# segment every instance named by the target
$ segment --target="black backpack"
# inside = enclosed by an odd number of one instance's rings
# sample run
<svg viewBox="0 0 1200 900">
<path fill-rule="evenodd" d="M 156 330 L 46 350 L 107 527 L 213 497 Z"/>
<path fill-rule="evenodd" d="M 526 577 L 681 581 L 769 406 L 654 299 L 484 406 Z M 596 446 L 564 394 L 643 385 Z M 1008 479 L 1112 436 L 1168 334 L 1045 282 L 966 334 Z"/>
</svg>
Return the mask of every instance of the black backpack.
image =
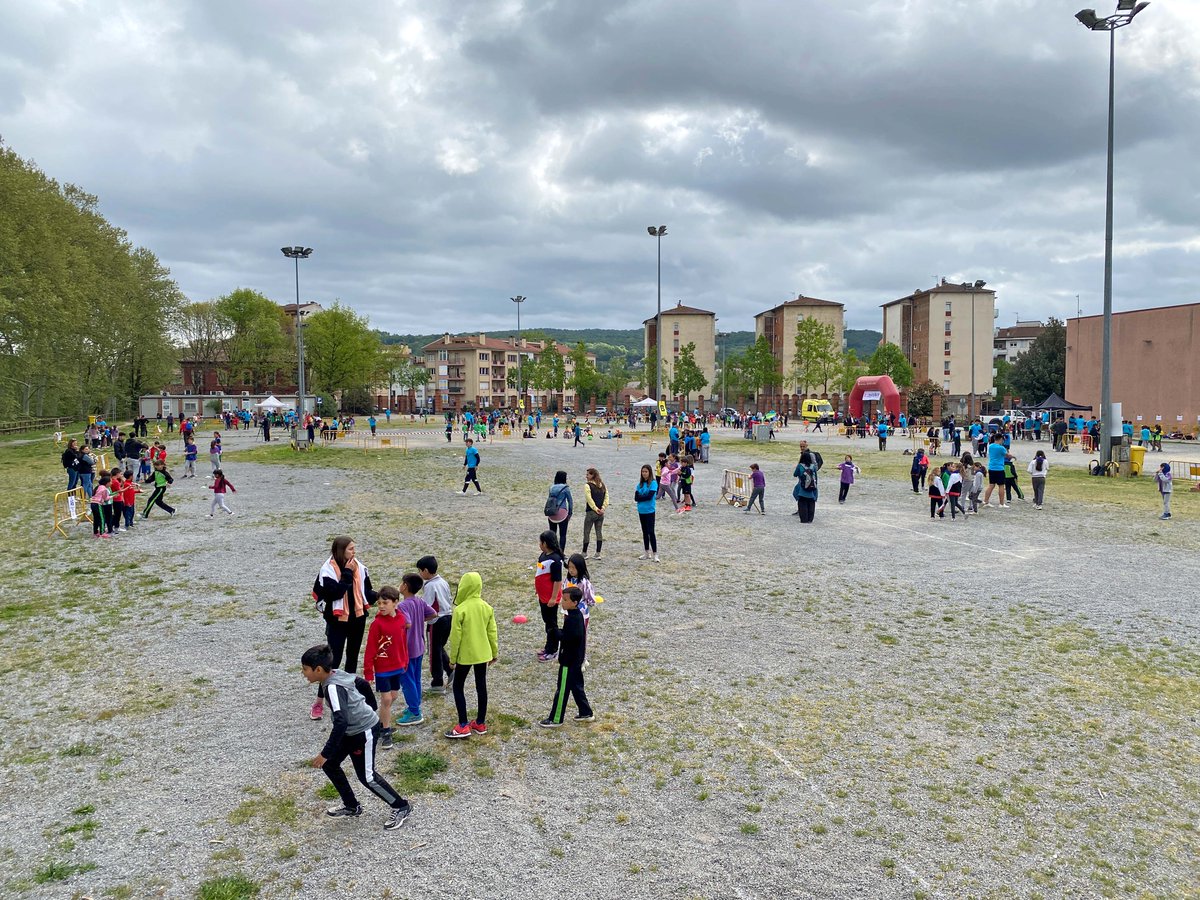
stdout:
<svg viewBox="0 0 1200 900">
<path fill-rule="evenodd" d="M 550 493 L 544 505 L 544 514 L 547 518 L 551 517 L 566 506 L 565 496 L 565 492 Z"/>
</svg>

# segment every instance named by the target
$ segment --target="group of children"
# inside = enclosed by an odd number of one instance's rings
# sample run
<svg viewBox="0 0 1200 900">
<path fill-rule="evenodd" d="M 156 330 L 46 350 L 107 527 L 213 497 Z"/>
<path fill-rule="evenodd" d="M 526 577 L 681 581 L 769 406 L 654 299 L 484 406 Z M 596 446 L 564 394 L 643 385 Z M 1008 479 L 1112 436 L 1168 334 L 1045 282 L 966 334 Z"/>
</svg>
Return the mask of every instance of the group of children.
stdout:
<svg viewBox="0 0 1200 900">
<path fill-rule="evenodd" d="M 398 589 L 387 584 L 374 593 L 365 565 L 357 562 L 353 540 L 345 536 L 334 539 L 331 553 L 314 583 L 313 595 L 325 620 L 328 643 L 311 647 L 301 657 L 302 674 L 309 683 L 318 684 L 318 696 L 310 715 L 320 720 L 328 703 L 333 729 L 312 765 L 322 769 L 338 792 L 341 804 L 326 810 L 330 818 L 358 817 L 363 811 L 341 766 L 349 756 L 359 781 L 392 808 L 384 829 L 400 828 L 412 807 L 375 769 L 375 748 L 392 749 L 395 726 L 416 726 L 426 721 L 421 711 L 424 655 L 430 654 L 431 694 L 445 694 L 444 674 L 451 676 L 458 722 L 444 733 L 447 739 L 460 740 L 487 734 L 487 670 L 500 658 L 495 610 L 482 599 L 482 577 L 474 571 L 463 574 L 454 599 L 433 555 L 419 558 L 416 572 L 403 575 Z M 546 631 L 546 645 L 536 656 L 541 661 L 558 660 L 559 668 L 549 715 L 537 723 L 545 729 L 562 726 L 569 697 L 576 701 L 576 721 L 589 722 L 596 718 L 585 694 L 586 640 L 591 607 L 600 601 L 591 587 L 585 557 L 576 553 L 565 562 L 554 531 L 541 533 L 534 585 Z M 377 609 L 367 629 L 363 679 L 355 676 L 358 649 L 353 622 L 360 640 L 369 605 Z M 468 718 L 464 685 L 473 676 L 478 701 L 474 719 Z M 393 705 L 402 694 L 406 709 L 398 719 L 393 719 Z M 338 669 L 346 650 L 346 670 Z M 559 625 L 558 608 L 565 614 Z"/>
<path fill-rule="evenodd" d="M 695 458 L 690 454 L 679 455 L 675 453 L 659 452 L 656 464 L 655 473 L 658 484 L 657 500 L 665 496 L 670 498 L 676 512 L 690 512 L 697 505 L 693 495 L 693 489 L 695 473 Z"/>
</svg>

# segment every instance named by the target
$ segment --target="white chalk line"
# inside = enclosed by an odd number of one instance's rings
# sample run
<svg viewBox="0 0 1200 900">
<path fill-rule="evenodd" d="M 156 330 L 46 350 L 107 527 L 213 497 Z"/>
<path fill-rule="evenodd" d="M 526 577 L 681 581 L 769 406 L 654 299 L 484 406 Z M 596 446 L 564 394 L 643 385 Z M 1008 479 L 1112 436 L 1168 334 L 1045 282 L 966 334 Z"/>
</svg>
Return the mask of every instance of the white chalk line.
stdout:
<svg viewBox="0 0 1200 900">
<path fill-rule="evenodd" d="M 961 541 L 903 526 L 894 525 L 882 522 L 863 516 L 849 516 L 863 521 L 867 521 L 879 526 L 896 530 L 901 530 L 927 538 L 931 538 L 944 542 L 986 551 L 996 554 L 1007 555 L 1025 561 L 1028 557 L 1009 551 L 997 549 L 969 542 Z"/>
</svg>

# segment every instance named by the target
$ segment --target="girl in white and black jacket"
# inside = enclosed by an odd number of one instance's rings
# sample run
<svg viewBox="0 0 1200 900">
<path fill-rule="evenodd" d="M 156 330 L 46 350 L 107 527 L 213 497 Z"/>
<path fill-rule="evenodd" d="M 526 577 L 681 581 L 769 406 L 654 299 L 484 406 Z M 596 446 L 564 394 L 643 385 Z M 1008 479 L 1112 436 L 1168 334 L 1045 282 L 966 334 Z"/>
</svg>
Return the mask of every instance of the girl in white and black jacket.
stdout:
<svg viewBox="0 0 1200 900">
<path fill-rule="evenodd" d="M 313 586 L 313 597 L 324 619 L 326 637 L 334 656 L 333 667 L 349 673 L 356 672 L 369 609 L 379 596 L 372 588 L 367 568 L 357 560 L 354 540 L 347 536 L 338 536 L 332 543 L 330 557 L 322 566 Z M 319 686 L 317 699 L 312 706 L 310 714 L 313 719 L 321 719 L 323 712 L 324 688 Z"/>
</svg>

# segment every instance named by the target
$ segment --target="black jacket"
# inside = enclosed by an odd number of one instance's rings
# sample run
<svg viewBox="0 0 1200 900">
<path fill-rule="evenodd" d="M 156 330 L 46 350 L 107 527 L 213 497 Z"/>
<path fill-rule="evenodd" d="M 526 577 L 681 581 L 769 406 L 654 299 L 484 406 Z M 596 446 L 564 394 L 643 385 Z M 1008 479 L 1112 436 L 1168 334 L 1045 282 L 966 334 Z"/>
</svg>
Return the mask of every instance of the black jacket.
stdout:
<svg viewBox="0 0 1200 900">
<path fill-rule="evenodd" d="M 577 608 L 573 610 L 564 610 L 564 619 L 562 627 L 558 629 L 560 641 L 558 660 L 561 665 L 575 666 L 582 665 L 585 657 L 586 641 L 586 630 L 582 612 Z"/>
<path fill-rule="evenodd" d="M 349 622 L 366 620 L 368 608 L 375 603 L 379 594 L 373 590 L 369 574 L 364 579 L 364 596 L 365 604 L 362 616 L 355 616 L 353 605 L 353 573 L 347 569 L 343 569 L 340 583 L 331 578 L 318 578 L 313 588 L 319 599 L 326 603 L 322 614 L 327 622 L 341 622 L 332 613 L 333 602 L 346 596 L 348 602 Z"/>
<path fill-rule="evenodd" d="M 78 450 L 69 448 L 63 452 L 61 459 L 62 463 L 64 469 L 71 469 L 75 468 L 80 454 Z"/>
</svg>

